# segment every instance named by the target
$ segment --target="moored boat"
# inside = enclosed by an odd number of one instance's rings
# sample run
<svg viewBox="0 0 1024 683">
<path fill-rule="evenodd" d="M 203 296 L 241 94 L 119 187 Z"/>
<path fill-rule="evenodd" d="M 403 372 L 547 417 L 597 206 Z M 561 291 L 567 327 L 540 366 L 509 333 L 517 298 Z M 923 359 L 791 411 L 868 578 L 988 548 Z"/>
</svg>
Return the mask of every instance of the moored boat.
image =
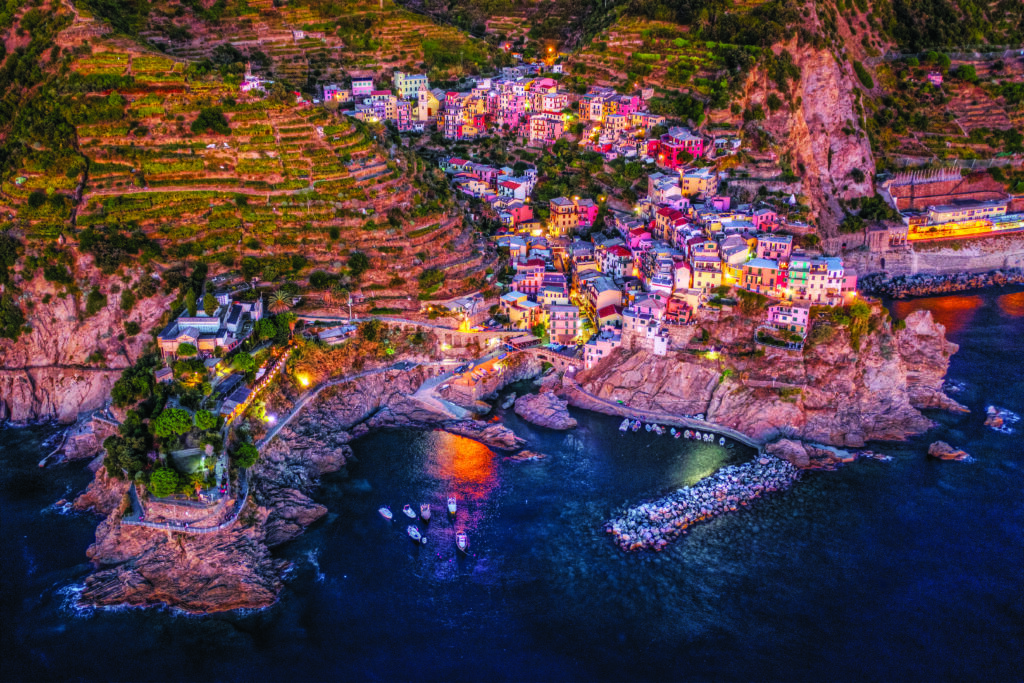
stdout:
<svg viewBox="0 0 1024 683">
<path fill-rule="evenodd" d="M 620 432 L 625 432 L 629 429 L 630 423 L 629 418 L 624 418 L 623 422 L 620 424 L 619 429 Z"/>
<path fill-rule="evenodd" d="M 453 496 L 449 496 L 447 500 L 447 507 L 449 514 L 453 515 L 456 514 L 457 507 L 456 498 Z"/>
<path fill-rule="evenodd" d="M 678 439 L 682 437 L 683 436 L 683 432 L 681 431 L 677 431 L 673 434 L 674 438 Z"/>
<path fill-rule="evenodd" d="M 393 516 L 392 512 L 388 506 L 381 506 L 378 511 L 381 515 L 383 517 L 388 520 L 392 520 Z"/>
<path fill-rule="evenodd" d="M 677 433 L 677 431 L 674 426 L 670 428 L 670 432 L 673 437 L 675 437 Z"/>
<path fill-rule="evenodd" d="M 425 504 L 420 504 L 420 515 L 423 520 L 429 520 L 431 517 L 430 503 Z"/>
<path fill-rule="evenodd" d="M 403 508 L 403 513 L 408 517 L 412 519 L 416 518 L 416 513 L 409 504 L 405 504 Z"/>
<path fill-rule="evenodd" d="M 652 426 L 651 424 L 647 424 L 646 423 L 645 428 L 647 432 L 651 432 L 652 430 Z"/>
<path fill-rule="evenodd" d="M 726 442 L 725 438 L 720 436 L 719 443 L 720 446 L 724 446 Z"/>
<path fill-rule="evenodd" d="M 427 540 L 420 532 L 415 526 L 411 525 L 407 527 L 407 534 L 413 541 L 418 542 L 422 544 L 426 544 Z"/>
<path fill-rule="evenodd" d="M 635 432 L 639 430 L 640 428 L 640 421 L 636 419 L 633 423 L 632 427 L 632 431 Z"/>
<path fill-rule="evenodd" d="M 464 532 L 458 532 L 456 535 L 456 544 L 459 551 L 463 552 L 467 552 L 468 546 L 468 535 Z"/>
</svg>

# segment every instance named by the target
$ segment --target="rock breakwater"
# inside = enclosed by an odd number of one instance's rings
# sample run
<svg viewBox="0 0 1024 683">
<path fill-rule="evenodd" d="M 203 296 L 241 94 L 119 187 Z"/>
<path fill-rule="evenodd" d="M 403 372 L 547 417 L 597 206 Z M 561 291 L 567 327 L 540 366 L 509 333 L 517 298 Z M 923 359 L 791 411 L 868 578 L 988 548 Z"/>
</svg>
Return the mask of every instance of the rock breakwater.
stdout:
<svg viewBox="0 0 1024 683">
<path fill-rule="evenodd" d="M 924 296 L 953 293 L 996 286 L 1004 286 L 1016 284 L 1024 284 L 1024 273 L 1017 271 L 1003 271 L 998 270 L 986 273 L 958 273 L 942 275 L 934 274 L 921 274 L 888 278 L 881 274 L 869 275 L 860 282 L 860 287 L 863 292 L 876 295 L 884 295 L 899 299 L 910 297 Z"/>
<path fill-rule="evenodd" d="M 713 475 L 702 480 L 693 486 L 680 489 L 654 502 L 644 503 L 628 509 L 620 516 L 606 523 L 606 530 L 623 551 L 651 550 L 661 551 L 670 543 L 686 532 L 688 527 L 727 512 L 735 511 L 768 493 L 785 490 L 800 478 L 800 470 L 789 462 L 773 456 L 762 456 L 755 460 L 741 465 L 724 467 Z"/>
</svg>

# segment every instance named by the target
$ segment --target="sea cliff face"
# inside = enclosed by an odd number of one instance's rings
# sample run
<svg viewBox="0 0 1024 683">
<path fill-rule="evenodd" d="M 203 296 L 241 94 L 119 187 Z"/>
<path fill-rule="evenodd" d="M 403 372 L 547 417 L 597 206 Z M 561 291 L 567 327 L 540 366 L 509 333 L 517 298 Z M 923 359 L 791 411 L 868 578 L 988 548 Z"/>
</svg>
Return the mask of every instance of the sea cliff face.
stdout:
<svg viewBox="0 0 1024 683">
<path fill-rule="evenodd" d="M 244 608 L 261 608 L 275 603 L 290 563 L 275 557 L 271 549 L 296 538 L 328 512 L 312 498 L 322 475 L 342 469 L 352 455 L 349 442 L 372 427 L 407 426 L 443 428 L 503 449 L 517 450 L 523 443 L 502 424 L 457 419 L 411 397 L 427 376 L 421 369 L 406 372 L 392 371 L 366 377 L 326 389 L 261 450 L 260 460 L 248 472 L 250 496 L 233 524 L 215 533 L 197 535 L 121 524 L 129 503 L 127 482 L 109 477 L 102 467 L 89 487 L 75 502 L 76 509 L 93 511 L 105 516 L 87 553 L 98 570 L 86 579 L 80 599 L 84 604 L 100 606 L 128 605 L 137 606 L 165 605 L 191 613 L 205 613 Z"/>
<path fill-rule="evenodd" d="M 109 398 L 110 390 L 123 369 L 136 361 L 151 338 L 148 332 L 156 326 L 166 311 L 170 297 L 158 296 L 138 301 L 130 312 L 126 313 L 119 308 L 123 290 L 112 291 L 115 280 L 102 278 L 99 273 L 86 268 L 85 272 L 107 297 L 107 305 L 91 317 L 85 317 L 83 302 L 70 295 L 61 298 L 52 284 L 39 277 L 19 284 L 34 306 L 26 312 L 26 323 L 31 329 L 15 342 L 0 339 L 0 421 L 23 422 L 46 419 L 69 423 L 74 421 L 78 413 L 102 407 Z M 143 332 L 134 336 L 124 335 L 124 324 L 129 321 L 138 322 Z M 104 359 L 99 362 L 88 362 L 96 352 Z"/>
<path fill-rule="evenodd" d="M 764 347 L 764 357 L 751 355 L 745 341 L 752 339 L 755 323 L 734 318 L 706 326 L 717 341 L 723 342 L 721 356 L 715 359 L 683 352 L 667 356 L 656 356 L 646 351 L 622 352 L 576 378 L 585 391 L 601 398 L 624 401 L 629 407 L 692 415 L 703 413 L 708 421 L 738 430 L 762 442 L 784 437 L 837 446 L 862 446 L 867 440 L 901 440 L 926 430 L 932 423 L 919 412 L 924 408 L 961 409 L 941 391 L 942 380 L 957 346 L 945 340 L 943 326 L 936 324 L 926 310 L 909 315 L 905 329 L 893 335 L 883 331 L 864 335 L 859 351 L 853 352 L 849 334 L 839 327 L 831 341 L 811 345 L 801 353 Z M 587 407 L 585 399 L 573 398 L 575 404 Z"/>
</svg>

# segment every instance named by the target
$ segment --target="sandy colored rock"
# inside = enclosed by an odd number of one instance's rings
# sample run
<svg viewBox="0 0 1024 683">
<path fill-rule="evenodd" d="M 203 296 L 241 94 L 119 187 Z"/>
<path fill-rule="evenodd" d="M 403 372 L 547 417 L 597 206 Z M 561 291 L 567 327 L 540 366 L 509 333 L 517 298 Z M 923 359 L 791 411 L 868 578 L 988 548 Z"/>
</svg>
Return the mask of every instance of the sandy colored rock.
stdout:
<svg viewBox="0 0 1024 683">
<path fill-rule="evenodd" d="M 664 356 L 621 348 L 593 369 L 579 373 L 577 379 L 584 390 L 607 402 L 623 401 L 628 407 L 680 415 L 704 414 L 708 421 L 737 430 L 763 442 L 784 438 L 830 446 L 861 447 L 869 440 L 902 440 L 927 430 L 932 424 L 918 409 L 942 407 L 961 411 L 963 407 L 942 393 L 942 381 L 957 345 L 945 341 L 943 326 L 935 324 L 929 311 L 909 315 L 907 328 L 894 336 L 884 331 L 863 336 L 859 350 L 853 352 L 848 333 L 839 327 L 831 341 L 810 345 L 801 354 L 767 348 L 762 358 L 749 352 L 757 320 L 735 317 L 700 323 L 725 351 L 722 358 L 713 360 L 682 352 Z M 609 412 L 609 408 L 578 392 L 566 392 L 573 405 Z"/>
<path fill-rule="evenodd" d="M 560 398 L 551 392 L 536 394 L 527 394 L 517 399 L 514 408 L 515 413 L 525 420 L 533 424 L 551 429 L 560 430 L 570 429 L 577 426 L 577 421 L 568 413 L 568 402 Z"/>
<path fill-rule="evenodd" d="M 935 458 L 943 460 L 952 460 L 961 461 L 970 459 L 970 455 L 961 449 L 954 448 L 949 444 L 943 441 L 936 441 L 929 446 L 928 455 Z"/>
</svg>

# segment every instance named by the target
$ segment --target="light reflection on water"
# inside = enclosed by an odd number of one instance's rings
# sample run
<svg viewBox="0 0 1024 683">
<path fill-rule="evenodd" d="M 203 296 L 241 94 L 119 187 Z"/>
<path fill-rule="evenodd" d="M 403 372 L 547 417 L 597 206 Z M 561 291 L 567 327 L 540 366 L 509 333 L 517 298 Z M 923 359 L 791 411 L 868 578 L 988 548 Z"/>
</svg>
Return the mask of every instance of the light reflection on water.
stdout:
<svg viewBox="0 0 1024 683">
<path fill-rule="evenodd" d="M 1000 311 L 1005 314 L 1012 317 L 1020 317 L 1024 316 L 1024 292 L 1017 292 L 1002 295 L 997 298 L 996 304 Z"/>
<path fill-rule="evenodd" d="M 897 300 L 892 303 L 892 308 L 897 319 L 904 319 L 911 313 L 917 310 L 923 309 L 931 311 L 935 321 L 945 326 L 947 334 L 959 333 L 969 325 L 977 312 L 986 303 L 981 295 L 952 295 L 939 297 L 908 300 Z"/>
</svg>

